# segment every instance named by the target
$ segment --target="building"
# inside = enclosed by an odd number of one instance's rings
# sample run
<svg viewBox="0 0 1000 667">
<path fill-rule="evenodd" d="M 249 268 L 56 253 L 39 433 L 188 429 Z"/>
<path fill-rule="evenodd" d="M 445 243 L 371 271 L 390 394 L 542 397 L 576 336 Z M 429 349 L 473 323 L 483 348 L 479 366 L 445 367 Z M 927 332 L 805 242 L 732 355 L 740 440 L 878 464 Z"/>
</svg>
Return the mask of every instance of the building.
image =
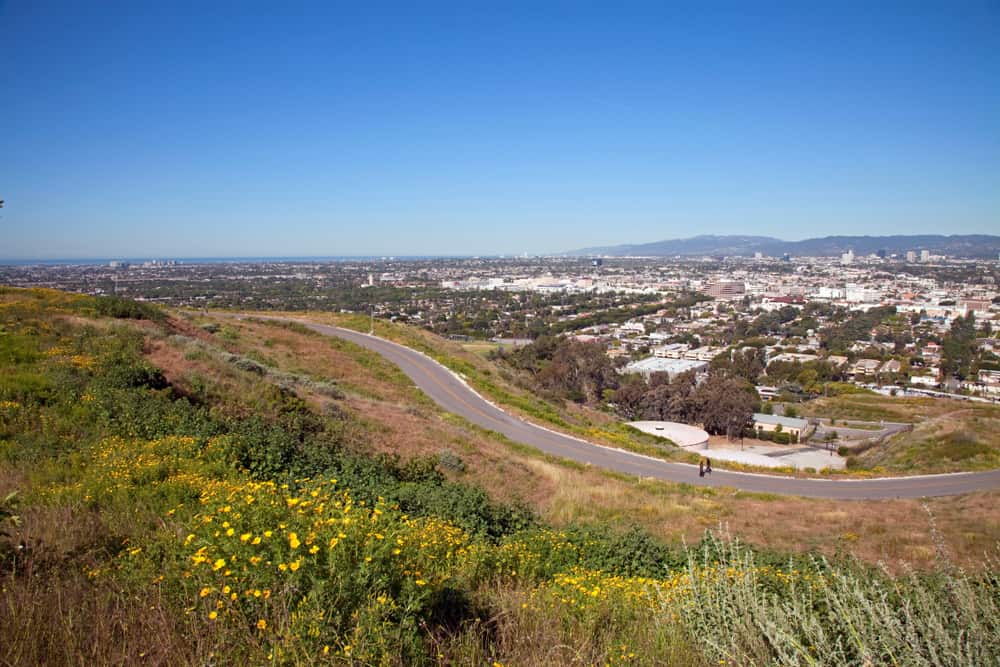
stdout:
<svg viewBox="0 0 1000 667">
<path fill-rule="evenodd" d="M 985 316 L 989 314 L 992 305 L 992 301 L 987 299 L 970 299 L 962 299 L 958 301 L 958 305 L 959 309 L 964 309 L 967 314 L 971 312 L 978 316 Z"/>
<path fill-rule="evenodd" d="M 777 387 L 758 385 L 755 388 L 761 399 L 769 401 L 779 397 L 781 392 Z"/>
<path fill-rule="evenodd" d="M 881 293 L 879 290 L 855 284 L 848 284 L 845 289 L 845 300 L 850 303 L 878 303 L 881 299 Z"/>
<path fill-rule="evenodd" d="M 710 361 L 721 354 L 725 349 L 720 347 L 703 346 L 693 349 L 687 351 L 682 355 L 685 360 Z"/>
<path fill-rule="evenodd" d="M 740 298 L 744 296 L 746 292 L 746 287 L 744 282 L 738 281 L 719 281 L 708 285 L 705 291 L 706 294 L 715 298 Z"/>
<path fill-rule="evenodd" d="M 829 355 L 823 360 L 837 368 L 840 368 L 844 366 L 848 363 L 848 357 L 839 355 Z"/>
<path fill-rule="evenodd" d="M 916 262 L 917 258 L 917 255 L 915 251 L 907 251 L 905 256 L 907 262 L 912 263 Z"/>
<path fill-rule="evenodd" d="M 681 359 L 691 346 L 683 343 L 674 343 L 653 347 L 652 352 L 656 357 L 664 358 Z"/>
<path fill-rule="evenodd" d="M 880 368 L 878 372 L 884 374 L 895 373 L 899 373 L 902 369 L 902 364 L 897 360 L 887 360 Z"/>
<path fill-rule="evenodd" d="M 847 253 L 842 254 L 841 259 L 841 264 L 846 266 L 852 264 L 854 260 L 854 255 L 853 250 L 848 250 Z"/>
<path fill-rule="evenodd" d="M 852 375 L 872 375 L 877 372 L 882 363 L 879 359 L 858 359 L 851 370 Z"/>
<path fill-rule="evenodd" d="M 806 436 L 810 426 L 808 421 L 803 419 L 772 415 L 760 413 L 754 413 L 754 428 L 759 432 L 774 432 L 779 431 L 787 433 L 796 438 L 801 439 Z"/>
<path fill-rule="evenodd" d="M 804 363 L 817 360 L 818 359 L 817 355 L 809 354 L 786 352 L 782 352 L 769 359 L 767 363 L 778 362 L 793 362 Z"/>
<path fill-rule="evenodd" d="M 622 369 L 622 373 L 637 373 L 648 379 L 654 373 L 666 373 L 671 381 L 679 375 L 689 371 L 700 372 L 707 369 L 708 363 L 704 361 L 681 359 L 671 359 L 656 357 L 651 357 L 630 363 Z"/>
<path fill-rule="evenodd" d="M 821 299 L 828 299 L 833 300 L 845 298 L 845 290 L 841 288 L 836 288 L 824 286 L 820 286 L 815 296 Z"/>
<path fill-rule="evenodd" d="M 925 263 L 931 261 L 931 255 L 929 250 L 920 250 L 920 262 Z"/>
</svg>

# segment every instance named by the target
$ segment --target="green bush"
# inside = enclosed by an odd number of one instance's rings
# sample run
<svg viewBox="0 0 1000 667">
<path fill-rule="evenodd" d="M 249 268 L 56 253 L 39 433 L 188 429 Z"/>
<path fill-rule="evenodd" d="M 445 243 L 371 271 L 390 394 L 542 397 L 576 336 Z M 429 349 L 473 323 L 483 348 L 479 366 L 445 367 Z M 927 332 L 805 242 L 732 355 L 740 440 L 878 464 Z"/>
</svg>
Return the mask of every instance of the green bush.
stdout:
<svg viewBox="0 0 1000 667">
<path fill-rule="evenodd" d="M 132 319 L 149 320 L 161 322 L 166 319 L 164 313 L 158 308 L 150 304 L 116 296 L 100 296 L 95 299 L 95 307 L 98 314 L 119 319 Z"/>
</svg>

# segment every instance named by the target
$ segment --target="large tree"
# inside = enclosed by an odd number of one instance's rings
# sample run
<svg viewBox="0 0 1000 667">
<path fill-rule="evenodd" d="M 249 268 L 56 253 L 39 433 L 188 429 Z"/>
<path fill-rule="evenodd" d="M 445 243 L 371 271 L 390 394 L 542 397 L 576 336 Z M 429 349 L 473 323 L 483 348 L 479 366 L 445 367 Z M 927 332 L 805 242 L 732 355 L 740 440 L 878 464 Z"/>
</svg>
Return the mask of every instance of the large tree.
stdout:
<svg viewBox="0 0 1000 667">
<path fill-rule="evenodd" d="M 743 379 L 720 373 L 713 373 L 699 385 L 695 393 L 695 403 L 699 406 L 700 419 L 706 432 L 716 435 L 725 435 L 731 439 L 738 438 L 744 429 L 752 426 L 754 410 L 759 401 L 754 390 Z"/>
<path fill-rule="evenodd" d="M 605 389 L 614 389 L 617 385 L 617 375 L 614 365 L 607 355 L 603 344 L 595 343 L 585 343 L 572 340 L 562 340 L 556 349 L 551 360 L 537 375 L 538 382 L 548 390 L 574 400 L 592 403 L 602 400 Z"/>
</svg>

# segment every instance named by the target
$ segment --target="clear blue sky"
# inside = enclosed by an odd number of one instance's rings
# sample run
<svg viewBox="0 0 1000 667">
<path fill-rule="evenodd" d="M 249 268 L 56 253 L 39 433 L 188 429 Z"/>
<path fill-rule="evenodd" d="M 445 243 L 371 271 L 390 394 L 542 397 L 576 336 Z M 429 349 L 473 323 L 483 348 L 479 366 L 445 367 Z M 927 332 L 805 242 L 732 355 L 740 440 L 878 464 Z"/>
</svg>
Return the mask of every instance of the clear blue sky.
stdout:
<svg viewBox="0 0 1000 667">
<path fill-rule="evenodd" d="M 400 254 L 486 254 L 561 251 L 590 245 L 650 241 L 709 233 L 752 233 L 792 239 L 831 234 L 930 233 L 1000 233 L 1000 2 L 853 2 L 623 3 L 542 2 L 368 3 L 49 2 L 0 2 L 0 200 L 0 258 Z"/>
</svg>

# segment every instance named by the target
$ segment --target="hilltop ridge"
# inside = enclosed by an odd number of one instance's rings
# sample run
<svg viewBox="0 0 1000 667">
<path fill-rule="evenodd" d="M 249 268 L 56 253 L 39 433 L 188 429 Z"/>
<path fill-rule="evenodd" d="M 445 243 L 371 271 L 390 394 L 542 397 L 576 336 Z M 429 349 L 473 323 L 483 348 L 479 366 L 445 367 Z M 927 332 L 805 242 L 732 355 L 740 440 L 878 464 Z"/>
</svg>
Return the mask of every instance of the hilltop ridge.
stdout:
<svg viewBox="0 0 1000 667">
<path fill-rule="evenodd" d="M 970 258 L 996 257 L 1000 251 L 1000 236 L 974 234 L 970 235 L 948 235 L 830 236 L 791 241 L 765 236 L 739 235 L 701 235 L 680 239 L 671 239 L 647 243 L 589 247 L 564 253 L 569 255 L 638 256 L 696 256 L 703 255 L 752 256 L 757 252 L 770 256 L 780 256 L 786 253 L 793 256 L 835 256 L 850 250 L 857 254 L 871 254 L 883 249 L 889 254 L 903 254 L 908 251 L 928 250 L 933 254 Z"/>
</svg>

